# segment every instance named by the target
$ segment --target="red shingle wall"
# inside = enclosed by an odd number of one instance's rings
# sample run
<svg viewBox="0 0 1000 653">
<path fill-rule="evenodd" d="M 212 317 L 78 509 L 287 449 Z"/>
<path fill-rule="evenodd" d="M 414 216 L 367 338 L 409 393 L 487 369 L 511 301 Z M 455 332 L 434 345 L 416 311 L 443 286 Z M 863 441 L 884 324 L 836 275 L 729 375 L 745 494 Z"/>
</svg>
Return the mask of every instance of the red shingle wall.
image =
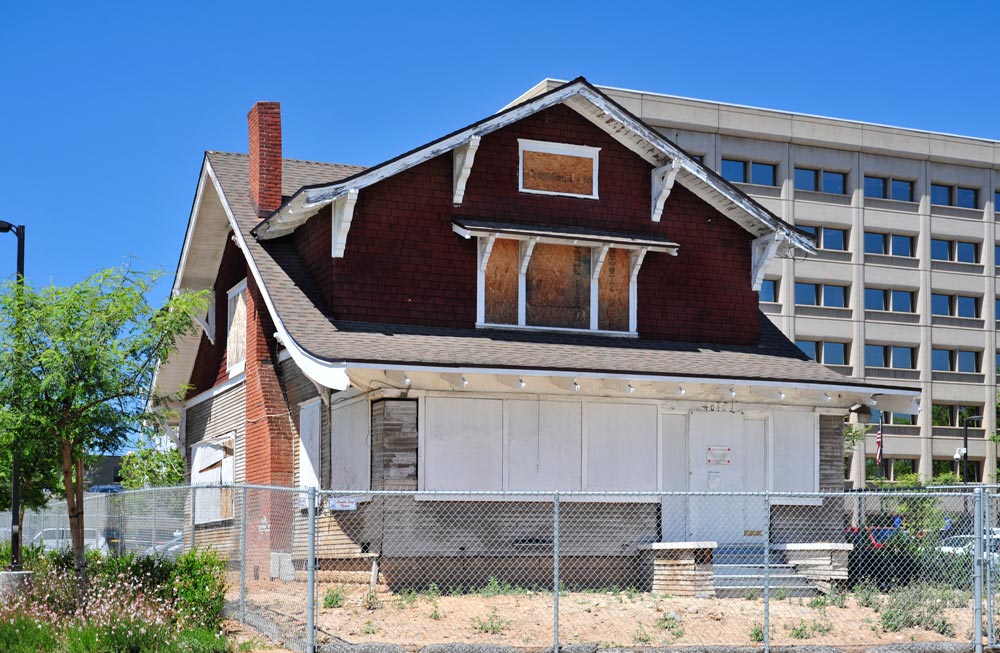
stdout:
<svg viewBox="0 0 1000 653">
<path fill-rule="evenodd" d="M 326 210 L 297 231 L 294 239 L 336 319 L 471 328 L 476 316 L 476 242 L 460 238 L 451 228 L 452 217 L 460 216 L 554 225 L 571 225 L 665 236 L 681 244 L 679 257 L 658 253 L 647 255 L 639 276 L 638 329 L 641 338 L 703 342 L 752 344 L 758 340 L 758 299 L 750 287 L 751 235 L 677 184 L 667 202 L 660 224 L 650 221 L 651 166 L 567 106 L 556 106 L 482 138 L 461 207 L 452 206 L 452 154 L 441 156 L 360 191 L 343 259 L 330 258 L 330 212 Z M 528 194 L 518 192 L 518 138 L 595 146 L 600 147 L 598 200 Z"/>
</svg>

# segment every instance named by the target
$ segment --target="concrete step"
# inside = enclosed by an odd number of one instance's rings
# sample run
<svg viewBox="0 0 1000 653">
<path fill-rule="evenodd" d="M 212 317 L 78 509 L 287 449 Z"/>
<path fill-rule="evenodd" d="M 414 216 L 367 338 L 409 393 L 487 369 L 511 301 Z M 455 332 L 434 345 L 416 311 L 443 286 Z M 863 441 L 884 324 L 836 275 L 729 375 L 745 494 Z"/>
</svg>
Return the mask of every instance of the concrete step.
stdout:
<svg viewBox="0 0 1000 653">
<path fill-rule="evenodd" d="M 716 586 L 716 596 L 720 598 L 763 598 L 764 592 L 763 584 L 754 586 L 734 587 L 722 587 Z M 772 586 L 770 590 L 770 596 L 772 600 L 776 600 L 780 598 L 795 597 L 814 597 L 820 594 L 819 590 L 814 587 L 801 586 L 791 587 L 776 587 Z"/>
</svg>

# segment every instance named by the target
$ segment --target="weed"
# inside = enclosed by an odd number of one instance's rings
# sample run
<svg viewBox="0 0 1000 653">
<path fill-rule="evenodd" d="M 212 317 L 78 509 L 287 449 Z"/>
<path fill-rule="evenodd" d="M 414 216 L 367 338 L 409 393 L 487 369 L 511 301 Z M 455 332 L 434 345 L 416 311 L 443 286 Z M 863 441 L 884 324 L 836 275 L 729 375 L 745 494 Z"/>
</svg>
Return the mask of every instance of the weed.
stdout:
<svg viewBox="0 0 1000 653">
<path fill-rule="evenodd" d="M 427 587 L 421 594 L 426 598 L 431 600 L 435 600 L 441 597 L 442 593 L 441 588 L 437 584 L 432 582 Z"/>
<path fill-rule="evenodd" d="M 897 632 L 906 628 L 917 627 L 932 631 L 949 637 L 954 635 L 954 627 L 941 613 L 941 607 L 963 607 L 967 605 L 966 593 L 947 586 L 940 586 L 924 584 L 916 584 L 898 589 L 890 594 L 881 609 L 881 625 L 884 631 Z"/>
<path fill-rule="evenodd" d="M 474 616 L 471 621 L 474 628 L 480 632 L 488 634 L 498 634 L 510 626 L 511 621 L 500 616 L 494 607 L 485 620 Z"/>
<path fill-rule="evenodd" d="M 761 590 L 754 588 L 748 588 L 743 592 L 742 599 L 753 601 L 761 598 Z"/>
<path fill-rule="evenodd" d="M 789 596 L 787 588 L 781 588 L 779 587 L 773 592 L 772 597 L 774 600 L 781 601 L 786 600 Z"/>
<path fill-rule="evenodd" d="M 785 626 L 789 631 L 789 636 L 795 639 L 808 639 L 812 637 L 812 631 L 809 625 L 804 620 L 792 626 Z"/>
<path fill-rule="evenodd" d="M 234 647 L 234 653 L 251 653 L 265 647 L 264 641 L 252 637 L 241 642 Z"/>
<path fill-rule="evenodd" d="M 649 635 L 646 631 L 641 623 L 639 623 L 636 630 L 632 636 L 634 642 L 642 644 L 647 643 L 651 640 Z"/>
<path fill-rule="evenodd" d="M 338 586 L 340 587 L 328 589 L 323 597 L 323 608 L 338 608 L 343 606 L 346 596 L 346 589 L 342 586 Z"/>
<path fill-rule="evenodd" d="M 512 585 L 505 581 L 500 581 L 496 578 L 491 576 L 485 586 L 479 589 L 478 594 L 488 598 L 499 596 L 518 595 L 528 594 L 529 590 L 525 588 Z M 560 593 L 564 593 L 564 588 L 560 587 Z"/>
<path fill-rule="evenodd" d="M 823 635 L 830 633 L 833 629 L 833 625 L 828 621 L 816 621 L 811 624 L 810 628 L 814 634 Z"/>
<path fill-rule="evenodd" d="M 635 602 L 641 593 L 637 588 L 630 586 L 624 590 L 625 597 L 631 602 Z"/>
<path fill-rule="evenodd" d="M 436 599 L 432 602 L 432 610 L 429 616 L 432 620 L 439 620 L 442 618 L 442 614 L 440 613 L 438 603 Z"/>
<path fill-rule="evenodd" d="M 364 635 L 374 635 L 378 633 L 379 629 L 377 625 L 370 621 L 367 621 L 363 627 L 362 626 L 361 633 Z"/>
<path fill-rule="evenodd" d="M 393 605 L 396 609 L 401 610 L 411 608 L 415 605 L 418 595 L 413 589 L 408 589 L 396 595 L 395 599 L 393 601 Z"/>
<path fill-rule="evenodd" d="M 764 630 L 763 625 L 759 624 L 755 624 L 751 627 L 750 634 L 750 640 L 753 642 L 764 642 Z"/>
<path fill-rule="evenodd" d="M 375 591 L 369 590 L 365 595 L 363 602 L 364 607 L 368 610 L 379 610 L 382 606 L 382 602 Z"/>
<path fill-rule="evenodd" d="M 878 588 L 874 581 L 869 579 L 865 579 L 854 586 L 853 593 L 858 606 L 873 609 L 877 611 L 881 608 L 882 598 Z"/>
<path fill-rule="evenodd" d="M 816 609 L 821 609 L 827 607 L 829 604 L 827 597 L 823 595 L 819 595 L 812 598 L 808 603 L 808 607 Z"/>
<path fill-rule="evenodd" d="M 676 639 L 683 637 L 684 631 L 680 624 L 680 620 L 673 614 L 668 614 L 661 617 L 655 624 L 658 629 L 668 631 Z"/>
</svg>

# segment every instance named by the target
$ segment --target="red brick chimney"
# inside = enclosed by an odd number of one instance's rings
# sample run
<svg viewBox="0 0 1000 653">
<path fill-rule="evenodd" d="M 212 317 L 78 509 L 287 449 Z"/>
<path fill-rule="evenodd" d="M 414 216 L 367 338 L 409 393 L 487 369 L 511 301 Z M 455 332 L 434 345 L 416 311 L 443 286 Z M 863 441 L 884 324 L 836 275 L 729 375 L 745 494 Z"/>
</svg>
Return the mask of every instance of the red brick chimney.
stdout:
<svg viewBox="0 0 1000 653">
<path fill-rule="evenodd" d="M 257 102 L 248 114 L 249 134 L 249 151 L 250 161 L 249 176 L 251 195 L 260 216 L 264 218 L 280 207 L 282 199 L 281 189 L 282 181 L 282 154 L 280 102 Z"/>
</svg>

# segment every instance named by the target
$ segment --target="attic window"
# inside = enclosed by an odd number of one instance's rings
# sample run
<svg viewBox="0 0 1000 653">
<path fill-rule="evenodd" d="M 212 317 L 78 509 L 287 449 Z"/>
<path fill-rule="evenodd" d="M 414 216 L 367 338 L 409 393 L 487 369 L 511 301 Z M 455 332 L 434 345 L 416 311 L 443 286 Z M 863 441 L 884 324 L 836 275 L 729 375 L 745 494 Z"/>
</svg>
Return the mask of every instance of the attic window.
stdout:
<svg viewBox="0 0 1000 653">
<path fill-rule="evenodd" d="M 246 355 L 247 295 L 247 285 L 245 279 L 228 291 L 228 314 L 226 352 L 227 358 L 227 371 L 230 378 L 244 372 Z"/>
<path fill-rule="evenodd" d="M 600 148 L 579 145 L 519 139 L 519 188 L 520 192 L 598 199 L 598 155 Z"/>
</svg>

